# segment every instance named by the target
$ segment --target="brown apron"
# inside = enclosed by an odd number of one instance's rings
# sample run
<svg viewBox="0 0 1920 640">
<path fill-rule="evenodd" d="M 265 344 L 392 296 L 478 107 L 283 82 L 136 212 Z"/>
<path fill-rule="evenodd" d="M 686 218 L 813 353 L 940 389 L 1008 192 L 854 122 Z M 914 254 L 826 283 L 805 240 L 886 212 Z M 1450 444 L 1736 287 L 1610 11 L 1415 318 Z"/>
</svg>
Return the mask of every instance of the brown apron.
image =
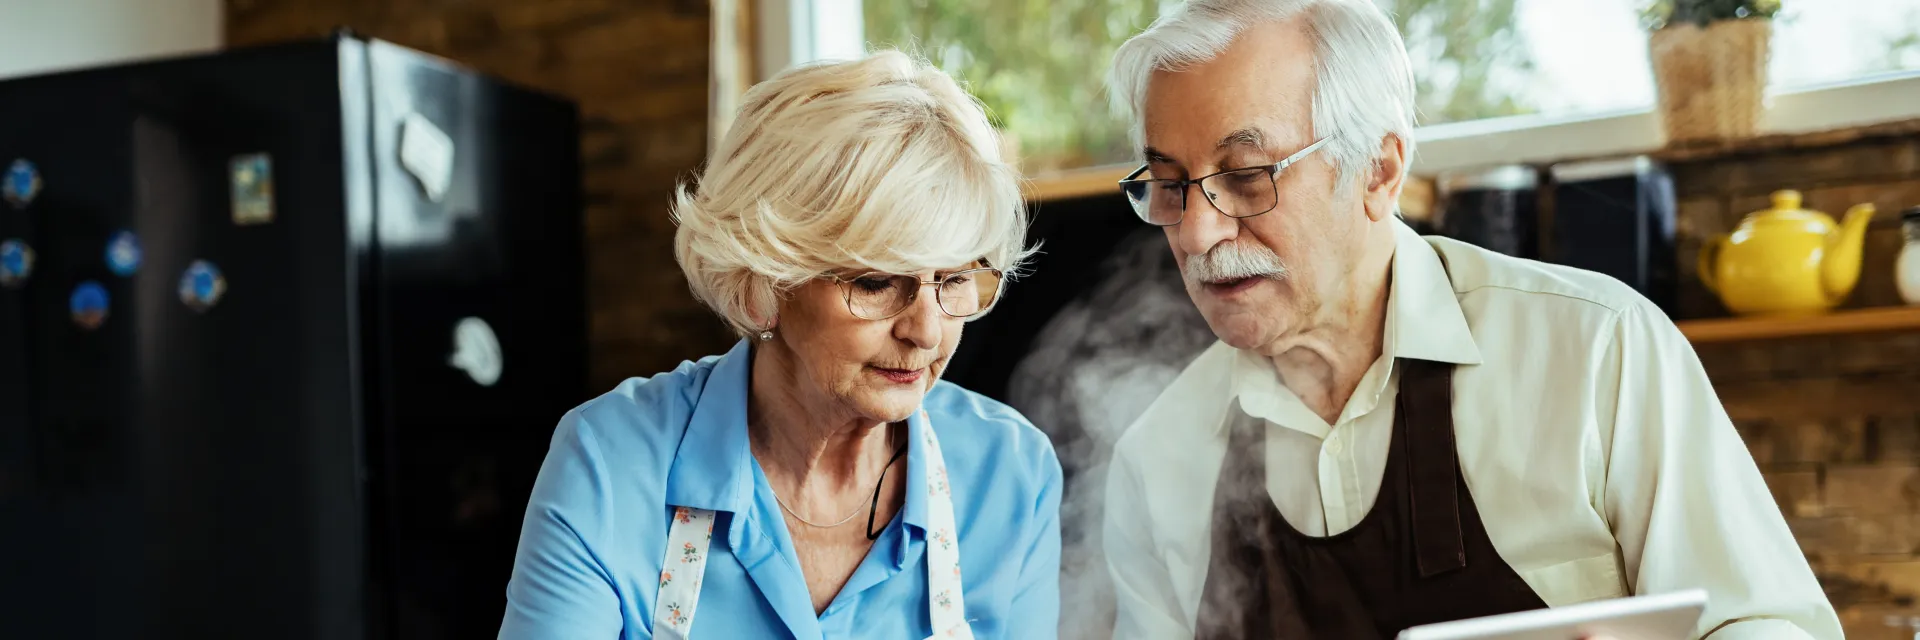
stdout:
<svg viewBox="0 0 1920 640">
<path fill-rule="evenodd" d="M 1325 538 L 1304 535 L 1285 520 L 1265 490 L 1263 426 L 1258 429 L 1235 428 L 1215 496 L 1212 552 L 1197 625 L 1197 638 L 1390 639 L 1410 626 L 1547 607 L 1494 549 L 1459 469 L 1453 427 L 1451 394 L 1452 364 L 1403 359 L 1393 434 L 1380 491 L 1372 508 L 1354 528 Z"/>
</svg>

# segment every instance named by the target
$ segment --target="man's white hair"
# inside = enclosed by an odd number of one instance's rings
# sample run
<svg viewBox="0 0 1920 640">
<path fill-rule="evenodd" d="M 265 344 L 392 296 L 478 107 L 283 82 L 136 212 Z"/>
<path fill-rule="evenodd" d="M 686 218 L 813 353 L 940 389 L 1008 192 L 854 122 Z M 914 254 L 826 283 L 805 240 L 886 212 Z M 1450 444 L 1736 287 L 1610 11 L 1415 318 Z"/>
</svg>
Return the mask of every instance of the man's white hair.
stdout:
<svg viewBox="0 0 1920 640">
<path fill-rule="evenodd" d="M 1130 116 L 1136 151 L 1144 142 L 1144 103 L 1151 76 L 1157 70 L 1174 71 L 1213 59 L 1226 49 L 1235 38 L 1252 26 L 1304 16 L 1305 27 L 1314 44 L 1316 87 L 1313 99 L 1313 136 L 1334 138 L 1325 149 L 1343 184 L 1360 171 L 1373 168 L 1385 136 L 1393 135 L 1404 141 L 1404 160 L 1411 161 L 1414 146 L 1415 90 L 1405 46 L 1390 18 L 1369 0 L 1193 0 L 1160 17 L 1146 31 L 1126 41 L 1115 53 L 1109 77 L 1114 105 Z"/>
<path fill-rule="evenodd" d="M 999 139 L 980 104 L 940 69 L 896 51 L 880 51 L 858 60 L 811 63 L 783 71 L 747 91 L 738 115 L 693 190 L 683 183 L 674 196 L 675 254 L 694 295 L 744 335 L 765 328 L 780 295 L 811 280 L 834 272 L 873 270 L 893 273 L 959 267 L 980 259 L 1013 277 L 1032 251 L 1024 246 L 1027 219 L 1016 168 L 1002 159 Z"/>
</svg>

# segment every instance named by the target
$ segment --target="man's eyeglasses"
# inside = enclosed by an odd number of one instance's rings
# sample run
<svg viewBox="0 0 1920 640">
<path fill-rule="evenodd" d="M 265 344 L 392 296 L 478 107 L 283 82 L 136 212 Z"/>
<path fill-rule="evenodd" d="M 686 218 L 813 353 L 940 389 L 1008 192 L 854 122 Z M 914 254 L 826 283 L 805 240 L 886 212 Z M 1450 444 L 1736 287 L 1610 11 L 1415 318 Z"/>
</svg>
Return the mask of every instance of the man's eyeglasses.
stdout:
<svg viewBox="0 0 1920 640">
<path fill-rule="evenodd" d="M 1150 168 L 1145 165 L 1121 180 L 1119 184 L 1136 213 L 1143 221 L 1156 226 L 1169 226 L 1178 224 L 1183 220 L 1189 185 L 1198 185 L 1209 202 L 1228 217 L 1243 218 L 1261 215 L 1274 209 L 1278 202 L 1276 180 L 1279 173 L 1328 143 L 1332 138 L 1326 136 L 1275 164 L 1226 170 L 1194 179 L 1161 179 L 1141 178 Z"/>
<path fill-rule="evenodd" d="M 1003 275 L 999 269 L 982 267 L 952 272 L 935 280 L 923 281 L 916 276 L 880 273 L 869 273 L 850 278 L 831 277 L 842 288 L 849 311 L 859 318 L 870 320 L 884 320 L 899 314 L 915 302 L 923 285 L 935 285 L 937 306 L 947 315 L 962 318 L 978 315 L 991 307 L 1000 291 Z"/>
</svg>

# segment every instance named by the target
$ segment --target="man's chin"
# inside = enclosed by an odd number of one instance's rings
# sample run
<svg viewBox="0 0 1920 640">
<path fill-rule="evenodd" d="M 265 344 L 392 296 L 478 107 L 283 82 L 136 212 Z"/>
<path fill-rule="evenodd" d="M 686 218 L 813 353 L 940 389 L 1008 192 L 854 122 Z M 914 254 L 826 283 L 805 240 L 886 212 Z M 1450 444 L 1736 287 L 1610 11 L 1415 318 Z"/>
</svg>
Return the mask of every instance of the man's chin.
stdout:
<svg viewBox="0 0 1920 640">
<path fill-rule="evenodd" d="M 1200 310 L 1210 329 L 1219 340 L 1237 349 L 1256 350 L 1273 341 L 1284 329 L 1279 308 L 1262 313 L 1252 306 L 1243 304 L 1221 304 L 1217 300 L 1212 303 L 1201 306 Z"/>
</svg>

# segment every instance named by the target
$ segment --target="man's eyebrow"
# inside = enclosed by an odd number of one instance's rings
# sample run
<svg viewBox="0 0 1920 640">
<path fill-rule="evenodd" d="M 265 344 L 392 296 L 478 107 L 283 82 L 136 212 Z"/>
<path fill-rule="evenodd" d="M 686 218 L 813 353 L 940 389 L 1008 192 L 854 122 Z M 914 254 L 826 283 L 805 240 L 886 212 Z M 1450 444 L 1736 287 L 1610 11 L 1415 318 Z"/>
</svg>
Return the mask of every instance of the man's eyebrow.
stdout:
<svg viewBox="0 0 1920 640">
<path fill-rule="evenodd" d="M 1173 159 L 1151 146 L 1143 147 L 1143 156 L 1148 163 L 1158 163 L 1177 164 Z"/>
<path fill-rule="evenodd" d="M 1250 127 L 1240 129 L 1232 132 L 1220 139 L 1216 146 L 1217 149 L 1223 149 L 1234 146 L 1244 145 L 1259 149 L 1264 149 L 1264 135 L 1259 129 Z"/>
</svg>

